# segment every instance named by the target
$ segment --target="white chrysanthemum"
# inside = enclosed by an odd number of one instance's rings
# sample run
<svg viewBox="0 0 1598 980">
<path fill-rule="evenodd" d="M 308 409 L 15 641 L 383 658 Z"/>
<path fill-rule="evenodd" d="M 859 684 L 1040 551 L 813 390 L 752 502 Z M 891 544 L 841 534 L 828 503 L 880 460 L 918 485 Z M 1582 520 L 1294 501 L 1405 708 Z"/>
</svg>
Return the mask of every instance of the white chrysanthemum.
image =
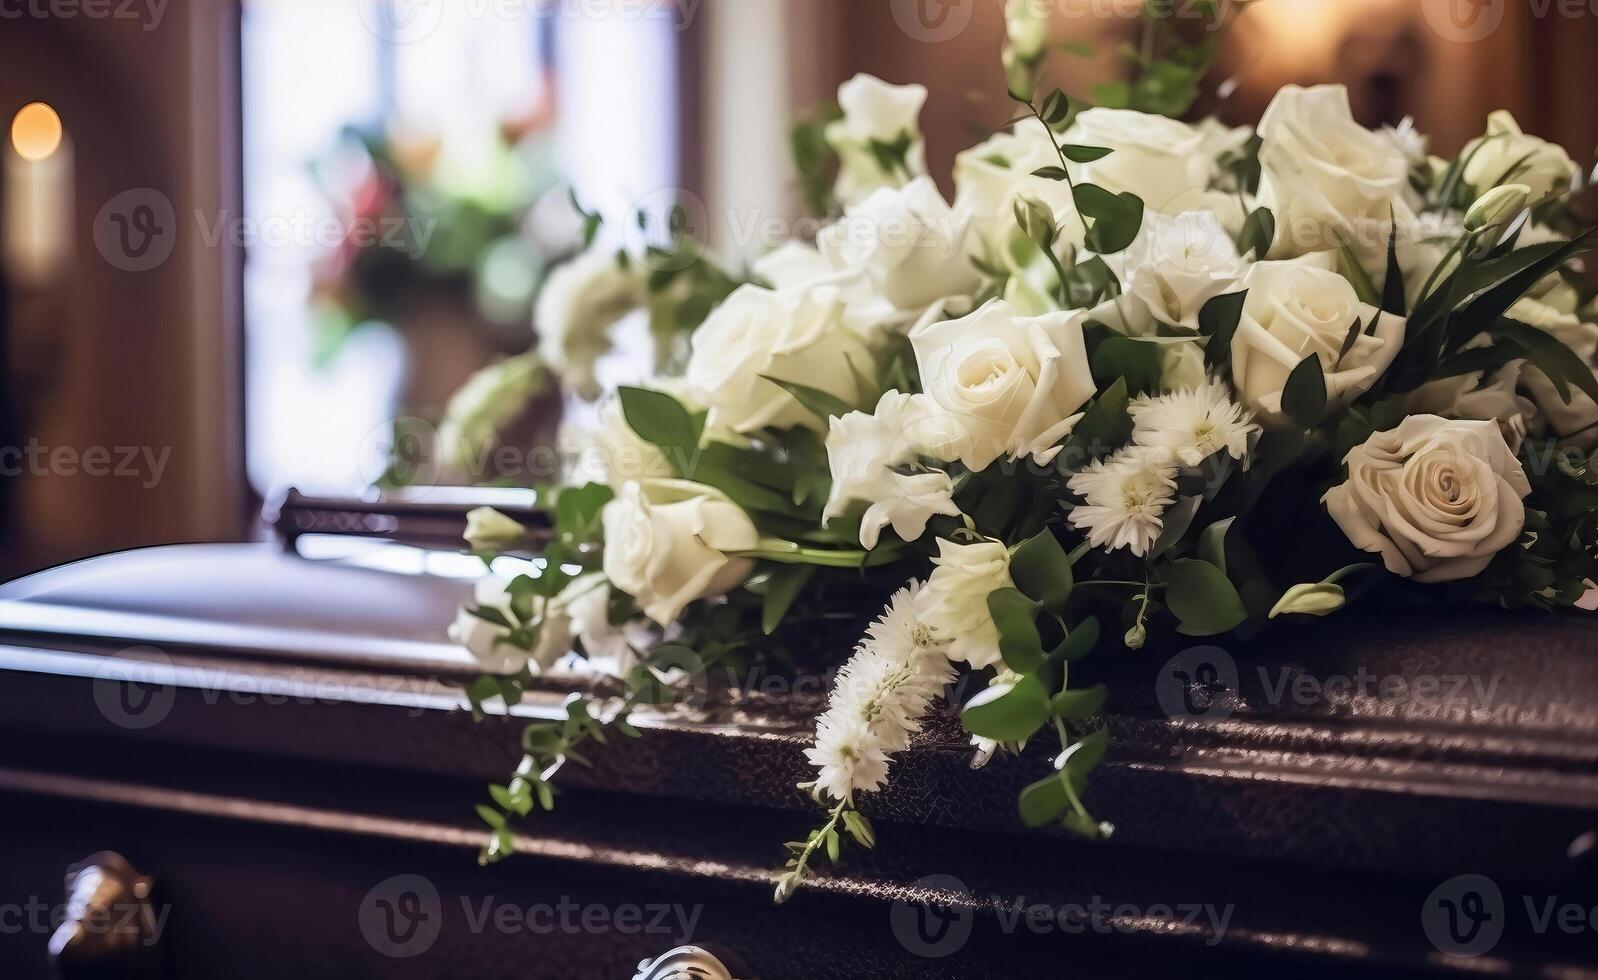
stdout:
<svg viewBox="0 0 1598 980">
<path fill-rule="evenodd" d="M 886 779 L 889 760 L 878 737 L 857 713 L 828 711 L 818 721 L 815 746 L 806 750 L 806 757 L 819 768 L 817 787 L 836 800 L 851 800 L 855 789 L 876 790 Z"/>
<path fill-rule="evenodd" d="M 906 749 L 910 735 L 919 730 L 932 701 L 954 677 L 943 643 L 915 618 L 915 598 L 921 585 L 914 582 L 894 595 L 883 615 L 870 626 L 851 659 L 839 670 L 827 709 L 818 720 L 815 746 L 806 751 L 807 758 L 819 768 L 817 787 L 836 800 L 850 800 L 854 790 L 876 790 L 887 776 L 888 754 Z"/>
<path fill-rule="evenodd" d="M 1140 558 L 1158 538 L 1163 528 L 1163 513 L 1174 500 L 1176 469 L 1164 451 L 1134 446 L 1119 451 L 1106 459 L 1095 461 L 1068 482 L 1069 489 L 1083 497 L 1085 503 L 1074 508 L 1069 515 L 1072 526 L 1088 529 L 1091 545 L 1108 549 L 1127 548 Z"/>
<path fill-rule="evenodd" d="M 1133 441 L 1136 445 L 1168 453 L 1166 459 L 1190 467 L 1199 465 L 1204 459 L 1223 450 L 1235 459 L 1245 459 L 1251 436 L 1259 432 L 1260 427 L 1252 422 L 1252 414 L 1232 400 L 1228 387 L 1210 379 L 1199 387 L 1180 390 L 1159 396 L 1142 396 L 1132 401 L 1129 411 L 1134 421 Z"/>
</svg>

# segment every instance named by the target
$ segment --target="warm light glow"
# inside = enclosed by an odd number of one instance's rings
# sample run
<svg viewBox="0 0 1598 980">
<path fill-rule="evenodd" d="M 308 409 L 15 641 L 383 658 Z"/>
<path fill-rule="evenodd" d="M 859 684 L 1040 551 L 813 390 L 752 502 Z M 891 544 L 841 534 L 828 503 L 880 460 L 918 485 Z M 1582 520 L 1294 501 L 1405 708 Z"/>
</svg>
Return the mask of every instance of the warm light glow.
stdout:
<svg viewBox="0 0 1598 980">
<path fill-rule="evenodd" d="M 45 160 L 55 153 L 62 141 L 62 126 L 60 118 L 53 108 L 42 102 L 35 102 L 27 105 L 17 112 L 12 122 L 11 131 L 12 144 L 17 154 L 25 160 L 35 162 Z"/>
</svg>

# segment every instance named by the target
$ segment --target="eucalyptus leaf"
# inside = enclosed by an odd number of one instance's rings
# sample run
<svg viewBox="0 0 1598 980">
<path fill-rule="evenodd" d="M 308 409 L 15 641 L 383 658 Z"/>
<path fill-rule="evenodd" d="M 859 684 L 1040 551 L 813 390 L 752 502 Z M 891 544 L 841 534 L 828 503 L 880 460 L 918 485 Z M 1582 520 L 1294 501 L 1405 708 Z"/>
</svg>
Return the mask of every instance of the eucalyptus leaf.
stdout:
<svg viewBox="0 0 1598 980">
<path fill-rule="evenodd" d="M 987 604 L 999 636 L 999 647 L 1006 666 L 1015 671 L 1024 673 L 1036 670 L 1043 660 L 1042 644 L 1036 624 L 1037 604 L 1017 589 L 1001 589 L 988 594 Z"/>
<path fill-rule="evenodd" d="M 1064 607 L 1073 587 L 1072 562 L 1051 530 L 1046 529 L 1018 547 L 1011 559 L 1010 574 L 1022 593 L 1048 608 L 1058 610 Z"/>
<path fill-rule="evenodd" d="M 980 693 L 967 704 L 961 714 L 962 724 L 969 733 L 1002 742 L 1017 742 L 1026 740 L 1040 728 L 1048 718 L 1049 699 L 1040 679 L 1027 674 L 1012 686 L 996 686 Z"/>
<path fill-rule="evenodd" d="M 1165 599 L 1167 606 L 1180 622 L 1184 632 L 1190 635 L 1211 635 L 1225 632 L 1238 626 L 1247 619 L 1248 613 L 1241 597 L 1224 572 L 1209 562 L 1196 559 L 1182 559 L 1172 563 L 1167 577 Z"/>
</svg>

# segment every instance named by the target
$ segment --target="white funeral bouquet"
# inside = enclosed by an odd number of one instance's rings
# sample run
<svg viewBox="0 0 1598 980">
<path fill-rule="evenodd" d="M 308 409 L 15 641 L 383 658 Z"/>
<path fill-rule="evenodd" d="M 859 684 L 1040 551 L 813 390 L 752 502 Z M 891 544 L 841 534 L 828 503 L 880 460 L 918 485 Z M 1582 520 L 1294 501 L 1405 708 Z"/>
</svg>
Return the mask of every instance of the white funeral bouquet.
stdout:
<svg viewBox="0 0 1598 980">
<path fill-rule="evenodd" d="M 812 663 L 836 622 L 862 632 L 816 722 L 809 790 L 826 814 L 778 876 L 779 900 L 846 838 L 870 847 L 875 831 L 856 805 L 887 784 L 892 766 L 960 672 L 973 674 L 981 691 L 955 706 L 980 759 L 1043 737 L 1060 742 L 1056 765 L 1018 799 L 1024 822 L 1107 835 L 1082 802 L 1088 775 L 1108 747 L 1098 716 L 1106 690 L 1073 684 L 1073 665 L 1095 651 L 1225 634 L 1248 638 L 1282 617 L 1326 616 L 1375 591 L 1386 602 L 1483 602 L 1551 610 L 1575 606 L 1598 578 L 1598 483 L 1588 457 L 1598 441 L 1598 318 L 1577 259 L 1592 234 L 1571 206 L 1585 182 L 1571 156 L 1498 113 L 1455 160 L 1437 159 L 1410 126 L 1371 130 L 1355 122 L 1342 87 L 1283 88 L 1255 129 L 1183 122 L 1203 67 L 1177 44 L 1089 102 L 1032 88 L 1046 50 L 1020 21 L 1005 54 L 1006 82 L 1023 118 L 957 157 L 951 203 L 927 174 L 917 120 L 927 91 L 858 76 L 840 90 L 841 112 L 795 131 L 807 193 L 831 217 L 813 241 L 784 244 L 741 273 L 720 269 L 694 246 L 586 254 L 548 285 L 546 357 L 586 388 L 609 326 L 626 309 L 648 309 L 660 349 L 661 379 L 604 396 L 585 483 L 557 490 L 535 572 L 487 582 L 453 631 L 491 673 L 470 688 L 473 701 L 517 700 L 538 671 L 573 650 L 625 681 L 612 693 L 572 700 L 567 720 L 528 726 L 523 764 L 482 811 L 493 832 L 486 859 L 510 849 L 508 818 L 551 803 L 550 777 L 584 739 L 637 734 L 626 716 L 725 665 Z M 526 547 L 528 528 L 480 511 L 468 536 L 480 555 Z"/>
</svg>

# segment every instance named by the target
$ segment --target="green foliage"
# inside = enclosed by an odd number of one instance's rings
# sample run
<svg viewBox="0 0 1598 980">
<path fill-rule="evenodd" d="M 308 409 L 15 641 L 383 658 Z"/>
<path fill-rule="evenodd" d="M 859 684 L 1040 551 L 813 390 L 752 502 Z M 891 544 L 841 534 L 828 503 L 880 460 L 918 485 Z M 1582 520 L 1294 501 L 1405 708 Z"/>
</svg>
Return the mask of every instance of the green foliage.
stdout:
<svg viewBox="0 0 1598 980">
<path fill-rule="evenodd" d="M 1073 588 L 1072 562 L 1051 530 L 1045 530 L 1018 546 L 1011 560 L 1010 573 L 1024 597 L 1056 612 L 1063 610 Z"/>
<path fill-rule="evenodd" d="M 1199 312 L 1200 333 L 1208 338 L 1205 347 L 1205 361 L 1207 367 L 1216 372 L 1222 372 L 1230 362 L 1232 338 L 1241 320 L 1243 308 L 1247 298 L 1247 289 L 1216 296 L 1206 302 Z"/>
<path fill-rule="evenodd" d="M 1318 354 L 1311 353 L 1298 364 L 1289 375 L 1282 394 L 1282 411 L 1301 429 L 1311 429 L 1318 425 L 1325 416 L 1327 407 L 1327 391 L 1322 367 Z"/>
<path fill-rule="evenodd" d="M 998 685 L 987 689 L 969 701 L 961 714 L 963 727 L 972 734 L 1002 742 L 1024 741 L 1036 732 L 1049 717 L 1050 698 L 1042 682 L 1036 675 L 1025 675 L 1012 685 Z"/>
<path fill-rule="evenodd" d="M 1171 563 L 1166 573 L 1166 604 L 1179 621 L 1179 629 L 1183 634 L 1203 636 L 1222 633 L 1241 625 L 1248 617 L 1248 612 L 1237 590 L 1222 570 L 1209 562 L 1197 559 L 1180 559 Z"/>
</svg>

